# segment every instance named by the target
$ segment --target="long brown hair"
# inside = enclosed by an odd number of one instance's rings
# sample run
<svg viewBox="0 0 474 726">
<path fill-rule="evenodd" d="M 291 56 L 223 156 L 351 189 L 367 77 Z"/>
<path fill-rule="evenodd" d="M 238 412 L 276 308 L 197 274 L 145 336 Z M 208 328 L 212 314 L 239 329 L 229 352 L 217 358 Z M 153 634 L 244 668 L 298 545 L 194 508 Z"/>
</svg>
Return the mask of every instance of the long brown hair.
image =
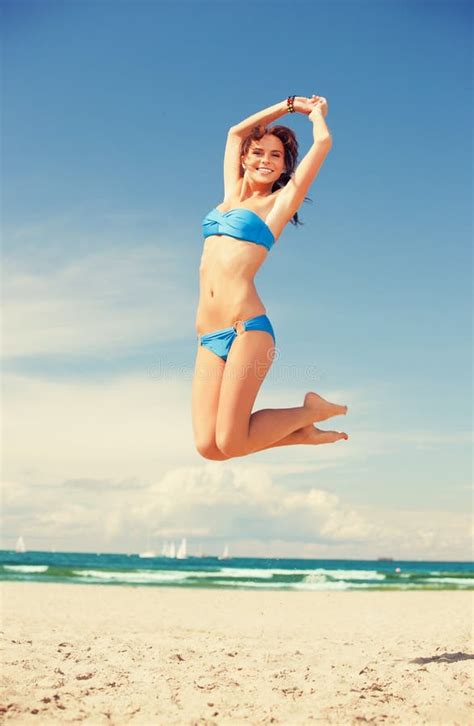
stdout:
<svg viewBox="0 0 474 726">
<path fill-rule="evenodd" d="M 295 134 L 291 128 L 282 125 L 266 126 L 260 124 L 253 127 L 249 134 L 245 138 L 242 142 L 241 147 L 241 155 L 246 155 L 253 141 L 259 140 L 267 134 L 277 136 L 281 141 L 284 147 L 284 160 L 286 169 L 274 183 L 271 191 L 273 192 L 287 185 L 291 178 L 295 170 L 298 157 L 298 143 Z M 290 220 L 294 225 L 305 224 L 299 220 L 297 211 Z M 312 201 L 309 197 L 305 197 L 304 201 Z M 241 167 L 241 176 L 243 176 L 243 170 Z"/>
</svg>

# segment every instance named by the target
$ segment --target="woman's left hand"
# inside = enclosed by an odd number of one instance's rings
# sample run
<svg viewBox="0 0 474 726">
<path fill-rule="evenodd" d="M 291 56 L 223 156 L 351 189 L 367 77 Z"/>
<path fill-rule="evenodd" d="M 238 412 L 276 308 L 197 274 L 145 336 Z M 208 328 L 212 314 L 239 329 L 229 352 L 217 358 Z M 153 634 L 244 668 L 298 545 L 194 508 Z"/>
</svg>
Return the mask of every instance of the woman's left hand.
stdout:
<svg viewBox="0 0 474 726">
<path fill-rule="evenodd" d="M 314 108 L 318 101 L 320 97 L 315 95 L 311 97 L 300 97 L 296 96 L 293 103 L 293 107 L 295 111 L 307 115 L 309 115 Z"/>
</svg>

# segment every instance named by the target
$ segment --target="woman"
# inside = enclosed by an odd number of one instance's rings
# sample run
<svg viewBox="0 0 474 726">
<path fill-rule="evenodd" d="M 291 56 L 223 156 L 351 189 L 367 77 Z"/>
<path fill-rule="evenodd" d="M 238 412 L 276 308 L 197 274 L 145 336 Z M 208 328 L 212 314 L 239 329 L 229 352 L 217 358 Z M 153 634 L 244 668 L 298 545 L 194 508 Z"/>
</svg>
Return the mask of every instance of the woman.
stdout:
<svg viewBox="0 0 474 726">
<path fill-rule="evenodd" d="M 305 394 L 303 405 L 294 408 L 251 411 L 258 391 L 271 365 L 275 348 L 275 333 L 254 284 L 254 277 L 288 222 L 298 223 L 297 211 L 332 145 L 332 139 L 325 122 L 328 106 L 325 97 L 313 96 L 309 98 L 293 96 L 250 117 L 228 131 L 224 161 L 224 200 L 205 217 L 203 223 L 204 244 L 200 267 L 200 295 L 195 325 L 199 340 L 192 389 L 193 431 L 197 450 L 204 458 L 221 461 L 281 445 L 329 443 L 348 438 L 346 433 L 319 430 L 312 424 L 347 412 L 347 406 L 330 403 L 313 391 Z M 285 126 L 265 126 L 288 112 L 299 112 L 307 115 L 313 126 L 313 144 L 295 171 L 298 145 L 293 131 Z"/>
</svg>

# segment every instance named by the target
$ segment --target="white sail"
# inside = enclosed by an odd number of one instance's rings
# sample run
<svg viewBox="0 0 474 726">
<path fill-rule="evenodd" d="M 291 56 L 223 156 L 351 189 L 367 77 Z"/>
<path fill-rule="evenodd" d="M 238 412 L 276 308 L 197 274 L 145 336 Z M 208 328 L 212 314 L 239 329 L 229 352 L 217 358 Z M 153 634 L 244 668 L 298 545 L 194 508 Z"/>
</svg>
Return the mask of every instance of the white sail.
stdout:
<svg viewBox="0 0 474 726">
<path fill-rule="evenodd" d="M 221 556 L 218 557 L 219 560 L 230 559 L 229 550 L 227 543 L 224 548 L 224 550 Z"/>
<path fill-rule="evenodd" d="M 162 550 L 161 553 L 162 557 L 168 557 L 169 555 L 169 547 L 167 542 L 165 541 L 163 544 Z"/>
<path fill-rule="evenodd" d="M 175 544 L 174 542 L 171 542 L 169 549 L 168 555 L 170 558 L 174 558 L 176 557 Z"/>
<path fill-rule="evenodd" d="M 176 554 L 177 559 L 187 559 L 186 544 L 186 538 L 183 538 L 180 545 L 178 549 L 177 556 Z"/>
<path fill-rule="evenodd" d="M 15 549 L 17 553 L 22 553 L 26 552 L 26 549 L 24 541 L 22 536 L 20 535 L 17 540 L 16 544 Z"/>
</svg>

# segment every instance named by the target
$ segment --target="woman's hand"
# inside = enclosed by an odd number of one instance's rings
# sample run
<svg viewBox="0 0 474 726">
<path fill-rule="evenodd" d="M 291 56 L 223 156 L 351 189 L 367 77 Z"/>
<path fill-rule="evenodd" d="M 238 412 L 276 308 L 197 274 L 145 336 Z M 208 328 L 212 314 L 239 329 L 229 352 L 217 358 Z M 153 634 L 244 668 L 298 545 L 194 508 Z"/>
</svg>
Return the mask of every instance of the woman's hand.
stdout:
<svg viewBox="0 0 474 726">
<path fill-rule="evenodd" d="M 325 117 L 328 109 L 326 99 L 323 97 L 314 95 L 310 97 L 300 97 L 296 96 L 293 103 L 293 107 L 295 111 L 309 116 L 314 109 L 318 107 Z"/>
<path fill-rule="evenodd" d="M 319 98 L 318 96 L 307 97 L 303 97 L 295 96 L 293 103 L 293 107 L 295 111 L 307 115 L 309 115 L 314 107 L 315 100 Z"/>
<path fill-rule="evenodd" d="M 322 114 L 323 118 L 325 118 L 327 114 L 328 110 L 328 104 L 326 98 L 321 96 L 313 96 L 311 103 L 311 110 L 309 114 L 309 118 L 312 122 L 315 119 L 317 114 Z"/>
</svg>

